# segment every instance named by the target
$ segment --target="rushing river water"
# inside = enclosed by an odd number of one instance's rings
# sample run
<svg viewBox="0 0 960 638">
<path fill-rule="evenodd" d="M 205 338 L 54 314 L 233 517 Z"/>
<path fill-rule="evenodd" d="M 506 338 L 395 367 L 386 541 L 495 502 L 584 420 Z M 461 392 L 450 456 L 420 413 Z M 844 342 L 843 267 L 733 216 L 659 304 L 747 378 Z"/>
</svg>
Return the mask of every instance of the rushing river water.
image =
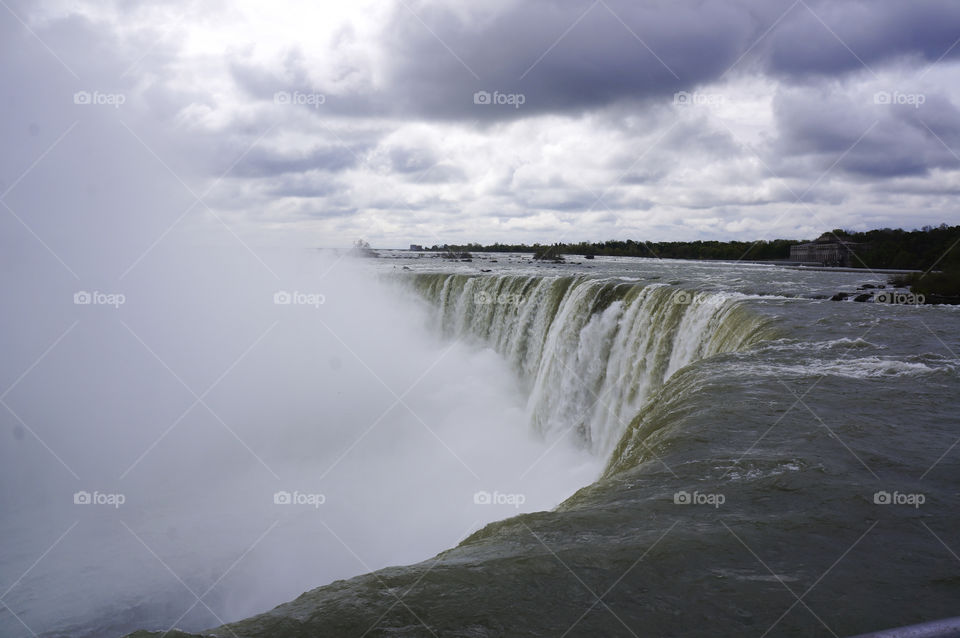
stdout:
<svg viewBox="0 0 960 638">
<path fill-rule="evenodd" d="M 466 339 L 492 348 L 509 362 L 526 394 L 529 425 L 549 442 L 567 437 L 605 462 L 603 475 L 554 510 L 494 522 L 454 549 L 417 565 L 396 568 L 318 589 L 277 610 L 231 627 L 239 635 L 325 635 L 588 636 L 845 635 L 955 615 L 960 594 L 960 534 L 958 425 L 960 318 L 957 308 L 828 301 L 833 293 L 886 283 L 883 275 L 786 269 L 773 266 L 603 258 L 561 265 L 536 264 L 521 256 L 484 255 L 467 264 L 396 254 L 379 268 L 402 271 L 398 278 L 435 308 L 436 329 L 451 339 Z"/>
<path fill-rule="evenodd" d="M 510 507 L 458 545 L 418 564 L 388 568 L 314 589 L 270 612 L 202 633 L 219 636 L 841 636 L 955 615 L 960 597 L 960 422 L 960 308 L 829 301 L 836 292 L 887 283 L 881 274 L 786 269 L 778 266 L 609 258 L 540 265 L 521 255 L 475 255 L 473 262 L 455 262 L 396 251 L 367 264 L 387 284 L 423 306 L 429 329 L 444 343 L 495 355 L 525 408 L 501 420 L 525 429 L 540 443 L 535 454 L 475 495 L 476 503 L 549 502 L 549 482 L 566 485 L 575 474 L 583 487 L 556 508 L 509 517 Z M 496 408 L 481 401 L 470 409 L 486 421 L 463 415 L 462 427 L 490 428 L 489 437 L 502 437 Z M 520 481 L 517 469 L 538 467 L 546 473 L 539 484 Z M 432 471 L 429 481 L 446 480 Z"/>
</svg>

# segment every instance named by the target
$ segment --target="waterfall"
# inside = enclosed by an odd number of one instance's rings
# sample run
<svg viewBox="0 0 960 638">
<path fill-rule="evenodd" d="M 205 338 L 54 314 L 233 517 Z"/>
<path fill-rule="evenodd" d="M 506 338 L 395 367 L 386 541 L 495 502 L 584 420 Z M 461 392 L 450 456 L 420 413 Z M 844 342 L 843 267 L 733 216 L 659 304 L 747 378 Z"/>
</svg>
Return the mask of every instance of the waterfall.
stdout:
<svg viewBox="0 0 960 638">
<path fill-rule="evenodd" d="M 497 351 L 509 361 L 528 391 L 528 410 L 531 426 L 549 440 L 571 435 L 594 454 L 605 456 L 612 451 L 644 403 L 678 370 L 708 356 L 744 349 L 764 337 L 769 320 L 747 310 L 741 296 L 725 293 L 689 291 L 664 284 L 644 285 L 579 276 L 556 277 L 508 275 L 420 274 L 411 276 L 414 288 L 435 307 L 439 330 L 447 337 L 477 340 Z"/>
</svg>

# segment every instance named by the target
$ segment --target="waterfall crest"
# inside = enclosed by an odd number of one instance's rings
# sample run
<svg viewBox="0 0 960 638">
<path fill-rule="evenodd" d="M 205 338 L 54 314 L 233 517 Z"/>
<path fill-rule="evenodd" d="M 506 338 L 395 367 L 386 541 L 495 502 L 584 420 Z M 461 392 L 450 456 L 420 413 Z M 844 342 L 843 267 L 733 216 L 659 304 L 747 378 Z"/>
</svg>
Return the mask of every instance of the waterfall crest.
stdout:
<svg viewBox="0 0 960 638">
<path fill-rule="evenodd" d="M 644 285 L 579 276 L 554 277 L 507 275 L 414 274 L 413 287 L 436 308 L 438 325 L 446 337 L 480 340 L 506 358 L 527 386 L 530 425 L 549 440 L 572 435 L 595 455 L 608 456 L 643 405 L 674 373 L 693 362 L 720 353 L 741 350 L 766 337 L 769 320 L 745 309 L 741 296 L 711 292 L 694 292 L 662 284 Z"/>
</svg>

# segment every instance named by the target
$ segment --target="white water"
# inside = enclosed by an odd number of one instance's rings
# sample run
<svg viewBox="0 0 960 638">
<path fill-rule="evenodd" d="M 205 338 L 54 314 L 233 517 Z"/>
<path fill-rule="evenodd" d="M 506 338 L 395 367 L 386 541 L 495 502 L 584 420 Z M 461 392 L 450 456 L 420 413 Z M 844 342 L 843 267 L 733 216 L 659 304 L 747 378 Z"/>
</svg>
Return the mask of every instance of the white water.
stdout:
<svg viewBox="0 0 960 638">
<path fill-rule="evenodd" d="M 709 355 L 741 349 L 753 342 L 764 321 L 741 310 L 740 296 L 721 293 L 695 293 L 658 284 L 641 287 L 595 279 L 505 275 L 473 277 L 460 275 L 419 275 L 414 284 L 440 310 L 440 321 L 448 334 L 477 337 L 501 351 L 530 386 L 527 408 L 532 428 L 551 440 L 571 437 L 604 461 L 649 396 L 678 370 Z"/>
</svg>

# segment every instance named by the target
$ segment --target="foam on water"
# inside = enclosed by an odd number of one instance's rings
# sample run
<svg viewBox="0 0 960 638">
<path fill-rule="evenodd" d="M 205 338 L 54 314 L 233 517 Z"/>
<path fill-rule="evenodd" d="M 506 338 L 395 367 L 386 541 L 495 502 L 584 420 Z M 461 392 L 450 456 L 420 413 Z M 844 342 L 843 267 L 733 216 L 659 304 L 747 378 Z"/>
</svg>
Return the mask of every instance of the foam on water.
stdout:
<svg viewBox="0 0 960 638">
<path fill-rule="evenodd" d="M 770 335 L 768 321 L 743 308 L 744 295 L 732 293 L 694 292 L 663 284 L 635 285 L 608 279 L 514 275 L 471 276 L 459 274 L 427 274 L 413 276 L 413 286 L 437 308 L 439 325 L 449 336 L 478 338 L 505 356 L 529 387 L 528 411 L 531 427 L 551 441 L 570 435 L 594 454 L 606 458 L 649 396 L 679 370 L 696 361 L 715 354 L 743 349 Z"/>
</svg>

